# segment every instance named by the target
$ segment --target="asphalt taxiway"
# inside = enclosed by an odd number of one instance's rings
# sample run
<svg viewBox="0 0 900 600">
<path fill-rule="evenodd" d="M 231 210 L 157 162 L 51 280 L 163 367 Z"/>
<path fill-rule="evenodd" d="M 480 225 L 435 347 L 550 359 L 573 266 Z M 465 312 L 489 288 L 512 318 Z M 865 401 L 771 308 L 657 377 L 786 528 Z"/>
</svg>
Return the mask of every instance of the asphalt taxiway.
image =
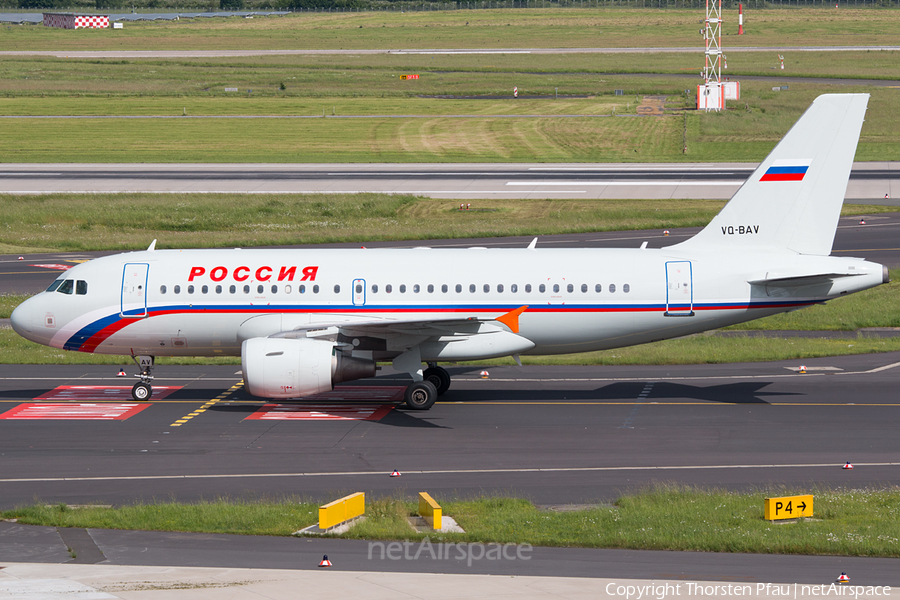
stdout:
<svg viewBox="0 0 900 600">
<path fill-rule="evenodd" d="M 467 200 L 489 198 L 598 198 L 607 199 L 730 198 L 757 165 L 748 163 L 682 164 L 526 164 L 149 164 L 5 164 L 0 169 L 0 193 L 20 194 L 69 193 L 250 193 L 273 194 L 306 193 L 352 193 L 375 192 Z M 900 196 L 900 164 L 889 162 L 854 163 L 846 198 L 869 202 L 879 202 Z M 458 115 L 457 118 L 484 118 L 477 115 Z M 541 115 L 519 115 L 528 118 Z"/>
</svg>

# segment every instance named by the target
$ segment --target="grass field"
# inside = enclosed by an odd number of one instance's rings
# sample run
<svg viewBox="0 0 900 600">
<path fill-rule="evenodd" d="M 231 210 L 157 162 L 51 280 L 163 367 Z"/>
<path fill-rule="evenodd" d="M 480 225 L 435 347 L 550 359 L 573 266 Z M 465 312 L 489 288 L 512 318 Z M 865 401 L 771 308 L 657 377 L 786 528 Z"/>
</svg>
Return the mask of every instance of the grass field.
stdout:
<svg viewBox="0 0 900 600">
<path fill-rule="evenodd" d="M 533 47 L 550 48 L 619 47 L 697 47 L 703 43 L 697 31 L 701 14 L 698 10 L 556 9 L 417 12 L 319 13 L 247 19 L 199 19 L 174 22 L 127 23 L 122 30 L 87 30 L 71 31 L 31 26 L 16 26 L 0 30 L 0 50 L 99 50 L 281 49 L 502 48 Z M 725 46 L 894 45 L 900 36 L 900 14 L 894 10 L 834 8 L 771 10 L 751 10 L 748 6 L 744 16 L 745 35 L 737 36 L 737 10 L 725 11 Z"/>
<path fill-rule="evenodd" d="M 760 553 L 900 557 L 900 492 L 895 488 L 843 491 L 817 490 L 767 490 L 746 494 L 659 485 L 644 492 L 619 498 L 614 504 L 565 512 L 544 511 L 525 500 L 510 498 L 463 500 L 437 497 L 445 512 L 465 528 L 466 534 L 415 534 L 405 520 L 416 511 L 413 503 L 401 498 L 367 501 L 366 520 L 341 537 L 364 539 L 428 540 L 436 542 L 511 543 L 553 546 Z M 102 508 L 71 509 L 65 505 L 25 507 L 0 513 L 5 518 L 17 518 L 20 523 L 51 526 L 270 535 L 288 535 L 317 521 L 316 503 L 293 499 L 281 502 L 233 502 L 218 500 L 193 504 L 141 504 L 112 509 Z M 798 493 L 814 493 L 814 518 L 779 527 L 763 519 L 763 498 Z"/>
</svg>

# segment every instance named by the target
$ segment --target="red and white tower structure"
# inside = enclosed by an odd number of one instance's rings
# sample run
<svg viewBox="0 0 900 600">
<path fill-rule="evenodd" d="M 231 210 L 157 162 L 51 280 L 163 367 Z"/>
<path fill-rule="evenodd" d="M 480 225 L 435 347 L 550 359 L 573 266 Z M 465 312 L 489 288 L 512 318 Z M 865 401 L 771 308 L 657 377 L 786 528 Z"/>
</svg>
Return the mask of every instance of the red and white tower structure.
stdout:
<svg viewBox="0 0 900 600">
<path fill-rule="evenodd" d="M 706 10 L 705 27 L 702 31 L 705 43 L 705 64 L 702 74 L 704 83 L 698 86 L 697 110 L 720 110 L 725 108 L 725 98 L 721 75 L 722 56 L 721 41 L 722 20 L 721 15 L 721 0 L 706 0 Z"/>
</svg>

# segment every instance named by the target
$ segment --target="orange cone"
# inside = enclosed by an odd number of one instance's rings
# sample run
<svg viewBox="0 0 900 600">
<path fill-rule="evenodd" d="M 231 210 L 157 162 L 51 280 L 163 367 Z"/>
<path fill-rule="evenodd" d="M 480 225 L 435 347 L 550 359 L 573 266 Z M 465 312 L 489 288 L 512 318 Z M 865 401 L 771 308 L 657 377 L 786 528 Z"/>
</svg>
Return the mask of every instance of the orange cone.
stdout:
<svg viewBox="0 0 900 600">
<path fill-rule="evenodd" d="M 400 477 L 401 475 L 401 473 L 399 471 L 395 470 L 391 473 L 390 477 Z"/>
<path fill-rule="evenodd" d="M 331 567 L 332 565 L 331 561 L 328 559 L 327 555 L 324 555 L 323 558 L 318 565 L 318 567 Z"/>
<path fill-rule="evenodd" d="M 838 583 L 847 583 L 851 580 L 850 579 L 845 572 L 841 572 L 843 573 L 838 577 L 837 582 Z"/>
<path fill-rule="evenodd" d="M 854 467 L 848 460 L 842 468 L 845 470 L 850 470 L 854 469 Z"/>
</svg>

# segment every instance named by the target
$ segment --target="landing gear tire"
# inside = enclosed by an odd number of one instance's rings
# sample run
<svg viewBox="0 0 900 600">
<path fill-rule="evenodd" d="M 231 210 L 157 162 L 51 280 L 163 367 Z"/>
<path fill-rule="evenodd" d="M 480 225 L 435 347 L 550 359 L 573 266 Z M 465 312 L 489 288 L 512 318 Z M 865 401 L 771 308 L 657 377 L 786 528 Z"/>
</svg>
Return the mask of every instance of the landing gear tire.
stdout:
<svg viewBox="0 0 900 600">
<path fill-rule="evenodd" d="M 142 382 L 138 382 L 133 386 L 132 391 L 132 396 L 135 401 L 145 401 L 149 399 L 152 393 L 152 387 L 147 383 Z"/>
<path fill-rule="evenodd" d="M 449 373 L 444 368 L 435 366 L 429 368 L 424 371 L 423 376 L 426 381 L 430 381 L 436 388 L 438 396 L 443 395 L 449 388 L 451 384 L 451 379 Z"/>
<path fill-rule="evenodd" d="M 413 383 L 406 388 L 405 395 L 405 402 L 408 408 L 415 410 L 428 410 L 435 402 L 438 395 L 437 387 L 430 381 L 425 380 Z"/>
</svg>

